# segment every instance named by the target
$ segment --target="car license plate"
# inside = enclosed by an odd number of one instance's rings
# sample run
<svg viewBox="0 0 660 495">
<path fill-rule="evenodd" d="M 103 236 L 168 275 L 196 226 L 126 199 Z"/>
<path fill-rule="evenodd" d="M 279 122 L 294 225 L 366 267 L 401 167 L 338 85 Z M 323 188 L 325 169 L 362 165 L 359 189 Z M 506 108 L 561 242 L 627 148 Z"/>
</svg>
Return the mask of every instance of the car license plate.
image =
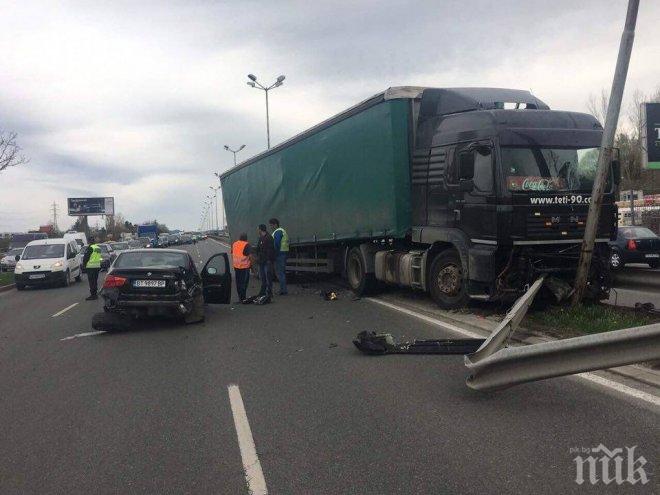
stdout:
<svg viewBox="0 0 660 495">
<path fill-rule="evenodd" d="M 149 288 L 153 287 L 156 288 L 163 288 L 167 285 L 165 280 L 137 280 L 133 282 L 134 287 L 138 287 Z"/>
<path fill-rule="evenodd" d="M 36 274 L 32 275 L 29 275 L 29 279 L 40 279 L 45 278 L 45 274 Z"/>
<path fill-rule="evenodd" d="M 660 258 L 660 254 L 655 253 L 657 254 L 646 254 L 645 257 L 648 258 Z"/>
</svg>

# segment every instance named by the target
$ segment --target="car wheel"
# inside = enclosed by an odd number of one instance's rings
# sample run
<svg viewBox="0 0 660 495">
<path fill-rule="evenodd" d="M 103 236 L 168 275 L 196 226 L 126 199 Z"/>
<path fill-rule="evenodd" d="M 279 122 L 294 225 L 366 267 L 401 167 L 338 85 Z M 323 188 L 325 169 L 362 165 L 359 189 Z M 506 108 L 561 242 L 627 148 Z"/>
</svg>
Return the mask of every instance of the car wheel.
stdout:
<svg viewBox="0 0 660 495">
<path fill-rule="evenodd" d="M 205 321 L 205 315 L 204 300 L 203 295 L 200 290 L 198 295 L 194 297 L 192 308 L 190 312 L 184 316 L 184 324 L 200 323 Z"/>
<path fill-rule="evenodd" d="M 624 265 L 623 260 L 621 254 L 618 250 L 614 249 L 611 253 L 610 258 L 610 268 L 615 271 L 620 270 Z"/>
<path fill-rule="evenodd" d="M 64 275 L 63 286 L 66 287 L 70 286 L 71 282 L 71 280 L 70 271 L 68 270 L 67 269 Z"/>
<path fill-rule="evenodd" d="M 444 309 L 456 309 L 466 306 L 469 300 L 469 296 L 467 292 L 467 281 L 463 271 L 462 263 L 459 254 L 453 250 L 447 250 L 437 255 L 431 266 L 429 281 L 431 296 L 438 306 Z"/>
<path fill-rule="evenodd" d="M 93 315 L 92 322 L 92 326 L 93 330 L 110 332 L 121 331 L 125 331 L 131 328 L 132 321 L 130 317 L 122 314 L 107 312 L 100 312 Z"/>
<path fill-rule="evenodd" d="M 75 281 L 78 282 L 80 282 L 82 278 L 82 271 L 80 268 L 78 274 L 75 278 Z"/>
<path fill-rule="evenodd" d="M 25 289 L 25 285 L 17 282 L 16 285 L 16 289 L 19 291 L 21 291 Z"/>
</svg>

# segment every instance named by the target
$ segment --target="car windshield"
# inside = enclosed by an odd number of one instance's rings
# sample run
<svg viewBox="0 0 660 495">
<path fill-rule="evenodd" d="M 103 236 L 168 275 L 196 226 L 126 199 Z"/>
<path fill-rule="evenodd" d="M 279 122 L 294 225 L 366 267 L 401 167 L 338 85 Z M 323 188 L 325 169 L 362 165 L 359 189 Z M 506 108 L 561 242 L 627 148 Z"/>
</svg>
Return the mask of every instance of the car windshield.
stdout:
<svg viewBox="0 0 660 495">
<path fill-rule="evenodd" d="M 182 266 L 188 269 L 189 265 L 188 256 L 183 253 L 175 253 L 159 251 L 140 251 L 136 252 L 127 252 L 120 254 L 114 264 L 115 268 L 146 268 L 166 266 L 171 267 L 177 267 Z"/>
<path fill-rule="evenodd" d="M 620 228 L 620 234 L 626 239 L 635 239 L 656 238 L 657 236 L 650 229 L 642 227 L 626 227 L 624 228 Z"/>
<path fill-rule="evenodd" d="M 43 244 L 41 245 L 36 245 L 28 246 L 25 248 L 21 257 L 23 260 L 38 259 L 61 258 L 64 254 L 64 244 Z"/>
<path fill-rule="evenodd" d="M 566 149 L 531 147 L 502 147 L 501 152 L 502 164 L 506 178 L 508 191 L 534 192 L 551 191 L 591 192 L 596 171 L 599 152 L 599 148 Z M 609 181 L 606 190 L 610 190 Z"/>
</svg>

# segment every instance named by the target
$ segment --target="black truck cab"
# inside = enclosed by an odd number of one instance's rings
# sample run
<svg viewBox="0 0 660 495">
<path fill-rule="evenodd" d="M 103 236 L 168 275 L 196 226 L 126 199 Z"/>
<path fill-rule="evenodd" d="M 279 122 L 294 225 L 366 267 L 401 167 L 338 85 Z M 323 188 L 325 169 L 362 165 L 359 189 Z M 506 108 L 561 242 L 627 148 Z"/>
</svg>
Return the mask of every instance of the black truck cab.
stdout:
<svg viewBox="0 0 660 495">
<path fill-rule="evenodd" d="M 411 169 L 412 225 L 411 241 L 425 252 L 427 266 L 425 286 L 441 306 L 454 307 L 464 304 L 469 298 L 494 299 L 518 295 L 542 273 L 548 274 L 549 285 L 557 297 L 568 294 L 577 265 L 598 158 L 603 126 L 593 117 L 580 113 L 550 110 L 547 105 L 526 91 L 484 88 L 437 89 L 428 88 L 416 103 L 416 121 Z M 604 297 L 609 288 L 608 242 L 616 230 L 617 215 L 615 203 L 617 173 L 610 173 L 598 227 L 597 242 L 589 288 L 595 298 Z"/>
</svg>

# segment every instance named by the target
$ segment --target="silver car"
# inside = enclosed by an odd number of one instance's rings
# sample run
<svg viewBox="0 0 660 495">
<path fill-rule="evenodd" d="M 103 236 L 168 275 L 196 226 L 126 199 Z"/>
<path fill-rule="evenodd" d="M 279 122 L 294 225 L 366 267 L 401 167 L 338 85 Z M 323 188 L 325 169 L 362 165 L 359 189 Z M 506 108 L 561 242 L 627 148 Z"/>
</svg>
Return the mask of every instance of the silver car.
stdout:
<svg viewBox="0 0 660 495">
<path fill-rule="evenodd" d="M 23 252 L 23 248 L 17 248 L 9 250 L 6 254 L 1 255 L 0 262 L 0 271 L 14 271 L 17 262 L 15 258 L 18 254 L 19 257 Z"/>
</svg>

